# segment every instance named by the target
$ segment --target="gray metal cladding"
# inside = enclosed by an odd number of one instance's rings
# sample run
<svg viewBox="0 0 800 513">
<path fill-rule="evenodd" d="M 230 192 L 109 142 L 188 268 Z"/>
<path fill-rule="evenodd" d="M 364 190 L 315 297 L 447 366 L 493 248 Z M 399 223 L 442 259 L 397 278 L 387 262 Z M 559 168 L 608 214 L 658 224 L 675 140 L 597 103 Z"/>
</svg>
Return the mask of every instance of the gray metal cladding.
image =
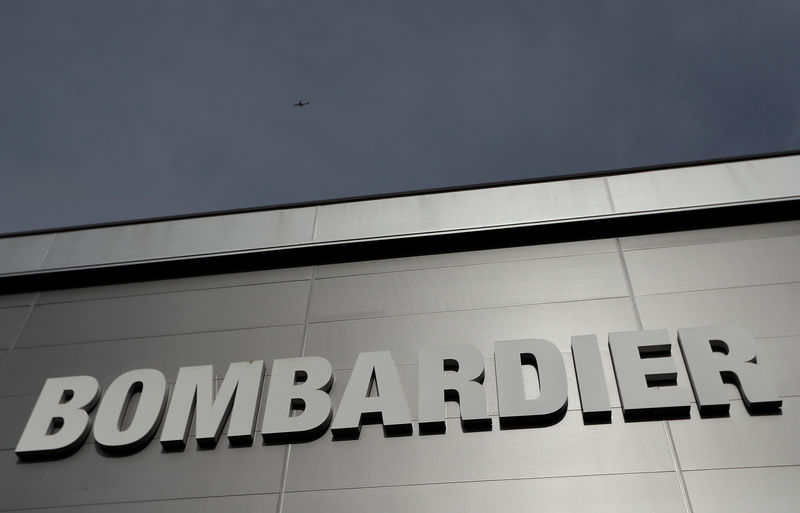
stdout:
<svg viewBox="0 0 800 513">
<path fill-rule="evenodd" d="M 297 267 L 292 268 L 192 277 L 128 283 L 46 291 L 39 294 L 36 300 L 36 305 L 121 297 L 198 290 L 234 287 L 307 280 L 311 279 L 311 267 Z"/>
<path fill-rule="evenodd" d="M 783 411 L 781 415 L 748 415 L 741 401 L 731 401 L 730 417 L 712 418 L 702 418 L 694 414 L 690 419 L 669 421 L 670 428 L 675 443 L 675 447 L 683 469 L 690 470 L 725 468 L 783 466 L 800 464 L 800 445 L 797 440 L 798 427 L 800 423 L 800 397 L 785 397 Z"/>
<path fill-rule="evenodd" d="M 419 348 L 428 346 L 462 344 L 477 346 L 488 358 L 493 354 L 493 341 L 529 338 L 532 334 L 556 343 L 563 352 L 569 351 L 571 334 L 595 333 L 603 339 L 608 332 L 634 330 L 636 326 L 630 300 L 625 298 L 617 298 L 480 309 L 315 323 L 309 323 L 306 344 L 306 353 L 327 357 L 333 364 L 335 369 L 349 369 L 359 352 L 384 349 L 391 350 L 397 364 L 416 363 Z"/>
<path fill-rule="evenodd" d="M 797 314 L 800 309 L 800 282 L 780 284 L 764 285 L 662 294 L 636 297 L 636 302 L 641 318 L 643 328 L 671 328 L 723 324 L 731 324 L 745 329 L 756 338 L 771 338 L 793 336 L 800 334 L 800 318 Z"/>
<path fill-rule="evenodd" d="M 625 260 L 635 295 L 646 295 L 698 290 L 794 282 L 800 281 L 800 267 L 797 263 L 800 252 L 800 235 L 774 238 L 732 241 L 631 251 L 625 251 Z"/>
<path fill-rule="evenodd" d="M 363 426 L 359 440 L 333 441 L 329 434 L 313 442 L 293 446 L 287 474 L 287 490 L 292 491 L 486 480 L 514 479 L 553 476 L 666 471 L 674 469 L 662 423 L 636 423 L 584 426 L 579 412 L 568 412 L 562 421 L 553 426 L 539 429 L 499 430 L 496 417 L 493 431 L 464 433 L 456 419 L 449 419 L 446 434 L 408 437 L 384 437 L 381 426 Z"/>
<path fill-rule="evenodd" d="M 209 254 L 297 244 L 309 242 L 312 233 L 315 207 L 171 220 L 151 223 L 65 232 L 57 235 L 43 264 L 44 268 L 59 268 L 177 257 L 194 254 Z"/>
<path fill-rule="evenodd" d="M 608 214 L 612 211 L 603 180 L 599 178 L 531 184 L 467 191 L 462 191 L 328 205 L 321 207 L 314 241 L 323 241 L 380 237 L 413 233 L 421 233 L 489 226 L 497 226 L 530 222 Z"/>
<path fill-rule="evenodd" d="M 35 270 L 40 267 L 55 236 L 54 234 L 42 234 L 23 237 L 0 238 L 0 274 L 11 273 Z"/>
<path fill-rule="evenodd" d="M 36 296 L 36 293 L 23 293 L 25 294 L 20 294 L 0 295 L 0 308 L 16 307 L 27 306 L 31 304 Z"/>
<path fill-rule="evenodd" d="M 771 382 L 780 396 L 800 396 L 800 372 L 798 372 L 798 362 L 800 362 L 800 336 L 779 338 L 769 338 L 757 340 L 759 365 L 764 365 L 770 377 Z"/>
<path fill-rule="evenodd" d="M 800 480 L 800 466 L 781 467 L 735 468 L 714 470 L 686 471 L 683 474 L 687 489 L 691 498 L 694 511 L 700 512 L 723 511 L 729 513 L 750 513 L 756 511 L 768 511 L 772 513 L 796 513 L 800 499 L 800 489 L 797 485 Z"/>
<path fill-rule="evenodd" d="M 53 507 L 28 509 L 12 511 L 24 511 L 28 513 L 186 513 L 218 513 L 222 511 L 229 511 L 239 513 L 262 513 L 266 511 L 275 511 L 278 499 L 278 494 L 255 494 L 249 495 L 214 497 L 208 497 L 189 499 L 174 499 L 119 503 L 107 503 L 95 505 L 87 505 L 67 507 Z"/>
<path fill-rule="evenodd" d="M 0 450 L 9 450 L 14 448 L 25 426 L 26 421 L 36 401 L 37 394 L 25 394 L 27 395 L 9 396 L 0 397 L 0 418 L 2 418 L 2 422 L 0 422 Z"/>
<path fill-rule="evenodd" d="M 103 384 L 107 384 L 124 371 L 140 368 L 157 368 L 163 372 L 169 382 L 173 382 L 179 366 L 213 364 L 218 373 L 224 374 L 229 362 L 261 359 L 270 364 L 272 359 L 298 356 L 301 350 L 303 331 L 303 325 L 292 325 L 264 328 L 253 328 L 130 339 L 36 347 L 17 347 L 9 356 L 7 364 L 0 374 L 0 395 L 37 394 L 47 377 L 91 374 Z"/>
<path fill-rule="evenodd" d="M 796 511 L 800 473 L 800 259 L 800 221 L 378 260 L 7 295 L 0 295 L 0 511 L 100 512 L 179 511 L 265 511 L 283 513 L 322 511 L 598 511 L 621 512 Z M 359 352 L 391 350 L 412 417 L 413 435 L 387 437 L 380 425 L 364 424 L 358 439 L 334 440 L 329 432 L 310 442 L 265 444 L 260 434 L 268 377 L 261 400 L 254 444 L 233 448 L 223 436 L 215 448 L 199 448 L 192 427 L 185 451 L 165 452 L 156 438 L 140 451 L 122 456 L 103 453 L 90 437 L 73 455 L 52 461 L 24 462 L 13 451 L 45 379 L 83 374 L 96 377 L 104 390 L 120 373 L 149 367 L 163 373 L 171 390 L 180 366 L 213 364 L 218 385 L 231 361 L 265 360 L 267 375 L 273 359 L 317 355 L 332 362 L 334 380 L 331 395 L 336 410 Z M 593 215 L 622 210 L 674 208 L 701 203 L 766 199 L 793 192 L 795 156 L 764 170 L 764 184 L 704 186 L 736 180 L 761 167 L 736 164 L 686 169 L 675 175 L 622 176 L 572 181 L 567 188 L 534 186 L 429 196 L 426 202 L 405 198 L 319 207 L 317 240 L 460 228 L 478 224 L 529 222 L 549 216 Z M 730 416 L 701 418 L 693 401 L 688 419 L 624 422 L 608 344 L 608 333 L 665 328 L 672 343 L 678 386 L 692 390 L 676 337 L 678 328 L 728 323 L 749 331 L 756 339 L 758 362 L 784 402 L 781 415 L 749 415 L 735 387 L 729 386 Z M 271 218 L 261 234 L 255 221 L 221 241 L 204 245 L 193 237 L 229 226 L 225 220 L 208 220 L 137 230 L 131 227 L 55 236 L 48 263 L 61 266 L 164 257 L 187 251 L 238 251 L 266 244 L 310 244 L 315 207 Z M 499 429 L 495 379 L 494 342 L 534 338 L 549 340 L 558 348 L 567 375 L 568 403 L 563 419 L 552 424 L 525 429 Z M 419 350 L 452 345 L 474 346 L 483 357 L 491 431 L 463 431 L 457 404 L 447 403 L 446 433 L 419 435 L 417 395 Z M 595 335 L 612 411 L 611 423 L 584 423 L 569 343 L 574 335 Z M 531 367 L 525 381 L 527 396 L 539 394 L 537 374 Z M 464 198 L 489 197 L 487 206 L 471 213 Z M 403 209 L 424 206 L 431 208 L 403 219 Z M 542 200 L 541 204 L 520 204 L 531 196 Z M 188 226 L 187 235 L 168 237 Z M 557 199 L 569 199 L 560 211 Z M 126 241 L 144 245 L 135 251 Z"/>
<path fill-rule="evenodd" d="M 246 286 L 107 298 L 93 300 L 45 304 L 34 309 L 19 339 L 19 347 L 28 347 L 188 333 L 304 323 L 309 283 L 300 281 Z"/>
<path fill-rule="evenodd" d="M 334 513 L 347 513 L 357 511 L 380 511 L 390 513 L 405 513 L 409 511 L 456 511 L 466 513 L 482 513 L 488 511 L 502 511 L 510 513 L 520 513 L 532 511 L 589 511 L 599 513 L 637 513 L 643 511 L 658 513 L 679 513 L 685 511 L 675 472 L 602 475 L 433 484 L 392 487 L 375 487 L 286 493 L 284 497 L 283 513 L 303 513 L 311 511 L 324 511 Z"/>
<path fill-rule="evenodd" d="M 214 451 L 197 449 L 192 440 L 185 451 L 178 454 L 164 454 L 159 443 L 151 443 L 141 451 L 129 456 L 117 458 L 99 453 L 94 444 L 84 446 L 69 458 L 47 462 L 19 463 L 13 451 L 0 451 L 0 495 L 3 509 L 39 508 L 63 505 L 74 505 L 270 493 L 279 492 L 285 446 L 227 448 L 224 443 Z"/>
<path fill-rule="evenodd" d="M 453 253 L 428 255 L 323 265 L 316 267 L 315 278 L 321 278 L 429 269 L 434 268 L 497 263 L 600 253 L 612 253 L 617 251 L 616 243 L 612 238 L 553 244 L 547 244 Z"/>
<path fill-rule="evenodd" d="M 7 349 L 12 346 L 25 320 L 29 313 L 29 307 L 14 307 L 10 308 L 0 308 L 0 349 Z"/>
<path fill-rule="evenodd" d="M 779 158 L 697 166 L 612 176 L 607 178 L 611 195 L 618 212 L 648 211 L 661 209 L 684 208 L 705 204 L 718 204 L 796 196 L 800 194 L 800 182 L 797 178 L 798 156 L 788 156 Z"/>
<path fill-rule="evenodd" d="M 598 254 L 448 268 L 443 268 L 320 279 L 315 285 L 310 314 L 312 322 L 358 318 L 379 317 L 465 309 L 626 296 L 626 290 L 618 255 L 604 253 Z"/>
<path fill-rule="evenodd" d="M 707 244 L 721 242 L 782 237 L 800 235 L 800 221 L 787 221 L 764 224 L 749 224 L 719 228 L 639 235 L 619 238 L 622 250 L 630 250 L 645 249 L 696 244 Z"/>
</svg>

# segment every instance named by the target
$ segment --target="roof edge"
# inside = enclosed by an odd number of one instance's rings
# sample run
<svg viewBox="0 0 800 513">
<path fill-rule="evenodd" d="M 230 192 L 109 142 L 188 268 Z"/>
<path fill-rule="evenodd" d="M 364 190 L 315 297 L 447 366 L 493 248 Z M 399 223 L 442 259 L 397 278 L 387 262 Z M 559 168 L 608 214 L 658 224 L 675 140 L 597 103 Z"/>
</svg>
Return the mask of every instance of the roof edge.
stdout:
<svg viewBox="0 0 800 513">
<path fill-rule="evenodd" d="M 210 211 L 117 221 L 85 224 L 14 232 L 0 233 L 0 239 L 102 228 L 188 219 L 267 211 L 280 210 L 365 201 L 463 191 L 559 181 L 608 176 L 699 166 L 731 163 L 749 160 L 758 160 L 800 155 L 800 149 L 743 155 L 671 163 L 575 173 L 533 178 L 423 189 L 319 200 L 272 205 Z"/>
<path fill-rule="evenodd" d="M 450 252 L 483 250 L 522 245 L 554 243 L 605 238 L 794 220 L 800 218 L 800 197 L 785 200 L 723 205 L 710 205 L 694 208 L 652 212 L 642 212 L 518 225 L 437 233 L 425 233 L 408 236 L 343 241 L 208 255 L 199 255 L 150 261 L 127 262 L 84 267 L 44 270 L 0 276 L 0 286 L 5 294 L 82 287 L 259 270 L 422 255 Z"/>
</svg>

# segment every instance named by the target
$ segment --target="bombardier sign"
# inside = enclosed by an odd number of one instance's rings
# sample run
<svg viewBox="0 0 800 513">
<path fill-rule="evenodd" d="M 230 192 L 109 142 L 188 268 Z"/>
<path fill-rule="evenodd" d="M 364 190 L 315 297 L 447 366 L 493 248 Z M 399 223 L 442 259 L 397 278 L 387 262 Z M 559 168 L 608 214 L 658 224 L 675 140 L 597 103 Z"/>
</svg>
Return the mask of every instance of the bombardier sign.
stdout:
<svg viewBox="0 0 800 513">
<path fill-rule="evenodd" d="M 14 452 L 22 459 L 60 458 L 80 448 L 91 430 L 97 445 L 109 452 L 133 452 L 147 445 L 161 426 L 160 442 L 166 450 L 184 449 L 194 419 L 198 444 L 214 447 L 227 423 L 229 442 L 241 445 L 253 444 L 265 372 L 263 361 L 231 363 L 218 390 L 212 365 L 181 367 L 170 399 L 165 375 L 154 369 L 131 370 L 117 377 L 102 394 L 98 381 L 90 375 L 47 379 Z M 676 385 L 675 352 L 666 329 L 611 333 L 608 342 L 625 421 L 688 417 L 693 393 L 701 416 L 728 414 L 729 404 L 725 383 L 735 384 L 749 412 L 779 413 L 782 403 L 757 366 L 756 344 L 750 334 L 730 325 L 678 329 L 678 340 L 693 391 Z M 381 423 L 387 435 L 412 435 L 412 416 L 397 370 L 389 351 L 359 353 L 335 413 L 329 393 L 333 385 L 332 365 L 324 358 L 313 356 L 273 360 L 260 434 L 266 443 L 302 442 L 314 439 L 330 429 L 335 439 L 358 438 L 363 423 Z M 495 342 L 494 354 L 500 428 L 545 426 L 558 422 L 567 410 L 567 377 L 561 353 L 553 343 L 539 339 Z M 489 430 L 492 426 L 484 383 L 484 355 L 472 346 L 448 346 L 424 349 L 419 352 L 418 417 L 419 433 L 444 433 L 447 401 L 458 402 L 463 430 Z M 584 422 L 611 422 L 611 404 L 595 335 L 572 336 L 572 352 Z M 536 397 L 526 397 L 522 368 L 528 364 L 537 370 L 540 394 Z M 88 414 L 97 406 L 93 423 Z"/>
</svg>

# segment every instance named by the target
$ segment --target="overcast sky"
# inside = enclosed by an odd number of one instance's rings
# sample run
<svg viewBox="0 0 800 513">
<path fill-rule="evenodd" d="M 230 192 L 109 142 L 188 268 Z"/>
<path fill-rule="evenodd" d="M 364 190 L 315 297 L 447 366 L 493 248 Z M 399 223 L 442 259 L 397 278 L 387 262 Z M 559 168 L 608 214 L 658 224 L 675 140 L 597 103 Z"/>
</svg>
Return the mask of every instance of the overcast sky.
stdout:
<svg viewBox="0 0 800 513">
<path fill-rule="evenodd" d="M 502 1 L 303 1 L 1 0 L 0 5 L 0 233 L 110 221 L 585 172 L 800 148 L 800 1 Z M 307 107 L 293 107 L 300 98 L 312 101 Z"/>
</svg>

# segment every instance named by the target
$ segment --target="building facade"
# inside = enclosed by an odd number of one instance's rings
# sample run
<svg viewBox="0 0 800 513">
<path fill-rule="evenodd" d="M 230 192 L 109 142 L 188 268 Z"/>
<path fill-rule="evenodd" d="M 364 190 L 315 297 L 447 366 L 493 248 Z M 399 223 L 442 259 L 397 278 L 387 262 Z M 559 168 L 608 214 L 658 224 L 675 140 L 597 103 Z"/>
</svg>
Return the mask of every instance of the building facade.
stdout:
<svg viewBox="0 0 800 513">
<path fill-rule="evenodd" d="M 0 511 L 57 512 L 222 511 L 288 513 L 374 511 L 481 511 L 704 512 L 797 511 L 800 495 L 800 155 L 784 155 L 576 178 L 44 232 L 0 237 Z M 155 431 L 135 447 L 119 453 L 102 448 L 91 427 L 73 450 L 31 459 L 18 455 L 21 438 L 47 379 L 90 375 L 98 381 L 102 405 L 113 382 L 130 370 L 154 369 L 163 375 L 169 392 L 163 403 L 168 417 L 179 368 L 210 365 L 221 388 L 230 363 L 264 361 L 265 376 L 252 441 L 228 441 L 228 421 L 217 444 L 196 444 L 193 422 L 185 448 L 166 448 L 162 442 L 163 416 L 153 423 Z M 313 437 L 266 440 L 260 435 L 274 361 L 314 356 L 331 363 L 331 407 L 337 415 L 360 356 L 388 350 L 411 419 L 411 432 L 387 432 L 388 414 L 365 416 L 359 433 L 336 438 L 326 423 Z M 725 384 L 729 412 L 702 416 L 678 340 L 679 328 L 732 326 L 753 336 L 760 375 L 780 399 L 780 409 L 762 412 L 747 407 L 737 386 Z M 495 353 L 500 341 L 543 339 L 560 351 L 567 390 L 567 405 L 548 421 L 513 427 L 501 426 Z M 421 351 L 442 350 L 463 345 L 481 353 L 488 425 L 474 429 L 462 421 L 458 403 L 447 401 L 445 432 L 419 433 Z M 689 414 L 656 412 L 642 419 L 623 415 L 619 388 L 620 358 L 609 353 L 609 335 L 632 332 L 663 333 L 670 350 L 652 359 L 675 367 L 676 379 L 647 384 L 654 390 L 685 390 Z M 594 334 L 611 413 L 610 420 L 585 420 L 575 363 L 572 337 Z M 545 397 L 543 358 L 519 361 L 526 402 Z M 117 427 L 123 433 L 145 401 L 129 392 Z M 370 370 L 370 388 L 362 397 L 388 395 L 392 382 Z M 48 437 L 69 425 L 54 418 Z M 93 423 L 99 407 L 86 408 Z M 70 404 L 71 391 L 59 403 Z"/>
</svg>

